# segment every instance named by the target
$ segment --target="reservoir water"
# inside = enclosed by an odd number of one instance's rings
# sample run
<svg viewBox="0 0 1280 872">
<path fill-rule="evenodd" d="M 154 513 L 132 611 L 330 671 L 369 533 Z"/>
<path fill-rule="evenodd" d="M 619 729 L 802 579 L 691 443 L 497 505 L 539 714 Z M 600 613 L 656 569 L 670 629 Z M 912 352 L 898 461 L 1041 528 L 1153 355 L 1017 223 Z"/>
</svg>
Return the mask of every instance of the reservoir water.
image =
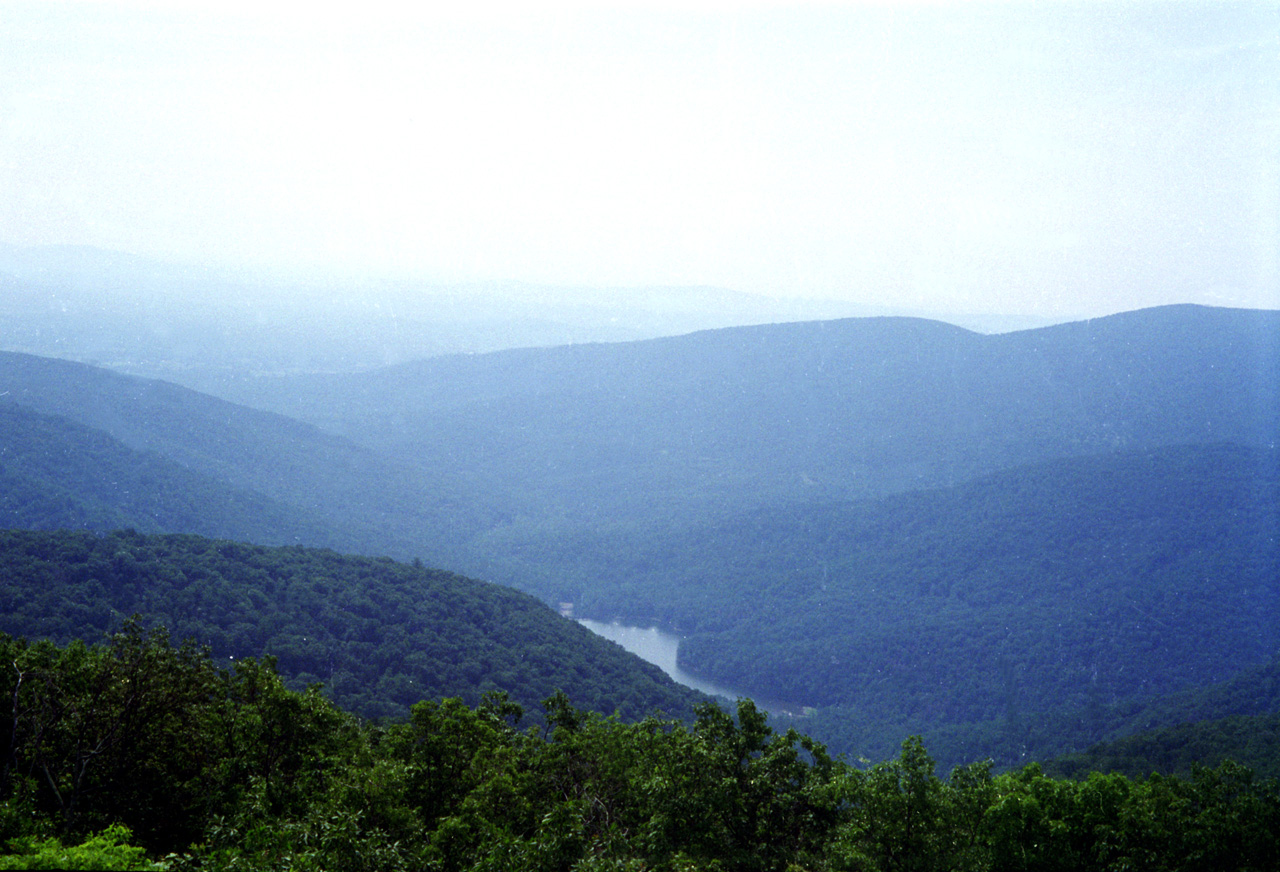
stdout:
<svg viewBox="0 0 1280 872">
<path fill-rule="evenodd" d="M 677 666 L 677 657 L 680 641 L 679 636 L 654 628 L 642 628 L 587 619 L 577 619 L 578 623 L 595 633 L 619 644 L 626 650 L 657 666 L 678 683 L 711 695 L 726 698 L 732 702 L 740 697 L 751 697 L 760 709 L 782 712 L 798 710 L 798 707 L 764 700 L 693 675 Z"/>
</svg>

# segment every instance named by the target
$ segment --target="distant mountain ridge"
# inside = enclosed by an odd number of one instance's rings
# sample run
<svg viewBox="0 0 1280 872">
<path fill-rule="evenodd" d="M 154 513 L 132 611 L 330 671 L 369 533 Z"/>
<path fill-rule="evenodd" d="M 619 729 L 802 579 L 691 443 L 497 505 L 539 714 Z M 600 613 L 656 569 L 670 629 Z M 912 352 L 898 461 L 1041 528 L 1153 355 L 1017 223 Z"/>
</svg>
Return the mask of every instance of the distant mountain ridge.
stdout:
<svg viewBox="0 0 1280 872">
<path fill-rule="evenodd" d="M 177 382 L 201 390 L 214 390 L 222 380 L 247 374 L 354 371 L 441 354 L 598 341 L 626 341 L 736 324 L 880 314 L 889 309 L 839 301 L 776 300 L 714 287 L 574 288 L 503 282 L 464 283 L 362 275 L 312 276 L 224 270 L 171 263 L 83 246 L 16 247 L 0 245 L 0 349 L 64 358 Z"/>
<path fill-rule="evenodd" d="M 1174 306 L 1018 333 L 985 336 L 936 322 L 883 318 L 733 328 L 635 343 L 573 346 L 432 359 L 369 373 L 254 380 L 231 392 L 238 400 L 277 411 L 428 468 L 458 470 L 492 484 L 510 512 L 559 513 L 583 523 L 603 523 L 756 504 L 864 497 L 953 483 L 1036 460 L 1192 442 L 1269 443 L 1280 430 L 1280 313 Z"/>
<path fill-rule="evenodd" d="M 101 429 L 122 441 L 306 509 L 320 491 L 342 502 L 318 507 L 352 522 L 375 517 L 386 551 L 407 556 L 408 542 L 425 542 L 422 514 L 457 541 L 516 517 L 553 516 L 590 524 L 645 521 L 655 513 L 692 515 L 739 506 L 865 497 L 956 482 L 1041 459 L 1192 442 L 1270 443 L 1280 431 L 1280 313 L 1178 306 L 1011 334 L 984 336 L 939 323 L 905 319 L 862 319 L 735 328 L 666 339 L 444 357 L 363 374 L 250 380 L 224 392 L 257 407 L 310 423 L 311 428 L 159 382 L 133 379 L 60 361 L 0 352 L 0 398 Z"/>
<path fill-rule="evenodd" d="M 251 542 L 291 541 L 426 562 L 531 591 L 548 603 L 571 601 L 582 615 L 646 620 L 685 630 L 684 662 L 772 697 L 843 709 L 847 751 L 871 734 L 983 725 L 1087 713 L 1086 739 L 1107 707 L 1220 681 L 1264 657 L 1275 640 L 1275 444 L 1280 433 L 1280 313 L 1173 306 L 994 337 L 919 319 L 883 318 L 733 328 L 665 339 L 452 356 L 350 375 L 246 379 L 223 387 L 259 410 L 167 384 L 31 355 L 0 354 L 0 419 L 31 463 L 0 464 L 0 481 L 14 481 L 10 510 L 102 528 L 148 512 L 138 530 L 233 532 Z M 40 440 L 95 459 L 63 469 L 31 447 Z M 196 499 L 139 499 L 149 478 Z M 126 495 L 94 480 L 94 466 L 130 484 Z M 884 675 L 906 705 L 871 694 Z M 1066 709 L 1043 707 L 1055 692 Z M 1169 653 L 1204 642 L 1186 658 Z M 131 464 L 148 475 L 120 478 Z"/>
</svg>

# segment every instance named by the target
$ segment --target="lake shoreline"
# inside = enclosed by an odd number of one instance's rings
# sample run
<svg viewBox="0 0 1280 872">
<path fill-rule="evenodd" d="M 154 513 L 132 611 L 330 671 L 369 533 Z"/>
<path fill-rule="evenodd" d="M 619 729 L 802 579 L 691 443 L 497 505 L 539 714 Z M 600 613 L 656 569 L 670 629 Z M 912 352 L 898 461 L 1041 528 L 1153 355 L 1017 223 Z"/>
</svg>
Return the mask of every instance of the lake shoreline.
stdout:
<svg viewBox="0 0 1280 872">
<path fill-rule="evenodd" d="M 732 702 L 740 698 L 751 698 L 759 708 L 771 713 L 795 717 L 803 715 L 806 707 L 774 700 L 765 700 L 749 693 L 741 692 L 690 673 L 678 666 L 678 651 L 681 637 L 656 627 L 643 628 L 615 622 L 608 622 L 576 617 L 575 621 L 597 635 L 615 642 L 629 652 L 658 667 L 677 683 Z"/>
</svg>

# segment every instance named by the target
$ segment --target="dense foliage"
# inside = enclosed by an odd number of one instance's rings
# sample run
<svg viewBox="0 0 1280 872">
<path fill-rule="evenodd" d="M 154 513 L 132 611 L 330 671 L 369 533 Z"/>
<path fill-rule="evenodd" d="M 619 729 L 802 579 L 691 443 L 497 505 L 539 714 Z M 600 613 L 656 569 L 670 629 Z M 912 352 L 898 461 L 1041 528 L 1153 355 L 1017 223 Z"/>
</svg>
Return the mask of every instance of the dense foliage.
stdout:
<svg viewBox="0 0 1280 872">
<path fill-rule="evenodd" d="M 144 532 L 179 532 L 276 544 L 299 542 L 336 547 L 342 536 L 308 512 L 290 507 L 251 491 L 234 488 L 219 479 L 192 470 L 155 453 L 131 449 L 103 432 L 57 416 L 45 415 L 19 405 L 0 403 L 0 523 L 7 527 L 44 530 L 67 529 L 111 530 L 131 527 Z"/>
<path fill-rule="evenodd" d="M 458 541 L 481 522 L 450 468 L 426 469 L 382 456 L 298 421 L 232 404 L 164 382 L 141 379 L 71 362 L 0 351 L 0 408 L 17 408 L 19 416 L 37 413 L 56 431 L 51 449 L 68 451 L 69 469 L 45 461 L 40 471 L 43 480 L 92 505 L 101 500 L 129 517 L 129 523 L 139 529 L 212 534 L 229 521 L 239 527 L 235 537 L 264 544 L 285 541 L 412 559 L 418 556 L 440 566 Z M 96 471 L 84 454 L 83 433 L 66 432 L 57 421 L 76 423 L 93 431 L 89 454 L 111 454 L 95 480 L 84 477 Z M 246 510 L 241 518 L 228 517 L 227 503 L 231 494 Z M 139 476 L 126 473 L 133 462 L 151 474 Z M 5 522 L 6 527 L 29 524 L 22 516 Z M 0 429 L 0 453 L 11 434 Z M 122 464 L 119 447 L 135 453 Z M 171 483 L 185 492 L 165 493 Z M 137 484 L 143 493 L 131 493 L 129 484 Z M 13 434 L 25 440 L 20 426 Z"/>
<path fill-rule="evenodd" d="M 1066 870 L 1140 868 L 1154 870 L 1270 870 L 1280 863 L 1280 787 L 1233 763 L 1195 770 L 1188 779 L 1094 775 L 1082 781 L 1053 780 L 1035 765 L 997 776 L 986 763 L 959 767 L 943 780 L 922 744 L 908 739 L 896 759 L 866 768 L 851 767 L 798 733 L 776 734 L 750 702 L 740 702 L 735 717 L 708 703 L 691 723 L 650 719 L 632 724 L 575 709 L 562 693 L 545 701 L 545 726 L 520 729 L 521 707 L 496 694 L 473 709 L 456 700 L 420 701 L 405 722 L 374 726 L 342 713 L 315 690 L 287 691 L 269 662 L 243 661 L 224 671 L 191 645 L 172 648 L 164 635 L 129 626 L 105 645 L 31 643 L 0 635 L 0 697 L 9 702 L 1 722 L 0 867 L 39 868 L 34 859 L 73 851 L 114 861 L 98 868 L 149 868 L 127 839 L 172 870 L 761 870 Z"/>
<path fill-rule="evenodd" d="M 1095 769 L 1139 776 L 1154 772 L 1187 774 L 1192 763 L 1206 764 L 1230 758 L 1272 777 L 1280 775 L 1266 732 L 1267 719 L 1280 711 L 1280 659 L 1279 655 L 1267 664 L 1244 670 L 1226 682 L 1155 697 L 1029 713 L 974 722 L 947 724 L 903 720 L 898 729 L 918 729 L 934 756 L 943 766 L 952 766 L 987 754 L 998 769 L 1019 767 L 1032 760 L 1055 761 L 1046 765 L 1056 774 L 1070 774 Z M 830 747 L 857 747 L 859 755 L 877 759 L 893 752 L 888 733 L 894 725 L 864 720 L 858 710 L 837 706 L 809 711 L 805 716 L 773 715 L 773 726 L 782 729 L 793 726 L 823 740 Z M 1187 741 L 1186 729 L 1195 734 L 1195 741 Z M 1132 746 L 1121 740 L 1134 736 Z"/>
<path fill-rule="evenodd" d="M 836 749 L 880 758 L 906 734 L 921 733 L 947 763 L 991 754 L 1003 764 L 1074 749 L 1180 719 L 1154 714 L 1165 700 L 1263 664 L 1277 652 L 1277 469 L 1274 437 L 1280 430 L 1280 313 L 1175 306 L 993 337 L 916 319 L 865 319 L 733 329 L 657 341 L 455 356 L 362 374 L 228 381 L 242 397 L 310 424 L 163 384 L 60 361 L 0 352 L 0 505 L 10 526 L 164 529 L 422 559 L 532 591 L 546 602 L 573 601 L 580 615 L 665 625 L 685 633 L 684 664 L 747 693 L 820 708 L 800 724 Z M 438 673 L 461 685 L 432 685 L 431 693 L 469 693 L 555 671 L 540 643 L 531 666 L 517 655 L 482 658 L 426 638 L 394 616 L 387 636 L 368 629 L 374 605 L 337 602 L 325 592 L 256 573 L 183 571 L 177 585 L 148 558 L 119 564 L 156 590 L 145 610 L 217 647 L 218 656 L 278 650 L 290 677 L 323 679 L 338 699 L 366 714 L 400 714 Z M 119 615 L 96 609 L 98 590 L 72 585 L 51 569 L 53 594 L 28 594 L 12 631 L 72 638 L 74 625 L 97 632 L 137 608 L 141 587 L 104 588 Z M 554 685 L 595 710 L 612 711 L 612 687 L 632 684 L 580 670 L 571 656 L 573 677 L 515 691 L 527 709 Z M 392 637 L 440 650 L 411 662 Z M 1205 706 L 1205 717 L 1249 711 Z M 203 578 L 229 581 L 197 595 Z M 624 701 L 627 717 L 648 710 Z"/>
<path fill-rule="evenodd" d="M 883 755 L 906 733 L 929 733 L 932 742 L 947 726 L 972 725 L 965 736 L 942 741 L 962 759 L 989 755 L 1011 763 L 1028 750 L 1047 756 L 1085 747 L 1111 734 L 1117 708 L 1225 681 L 1241 671 L 1268 662 L 1280 648 L 1280 451 L 1209 444 L 1058 460 L 943 489 L 863 502 L 819 504 L 748 513 L 698 524 L 529 540 L 519 554 L 528 564 L 554 567 L 549 575 L 587 616 L 677 627 L 686 637 L 679 652 L 683 667 L 750 694 L 821 708 L 804 726 L 833 746 L 857 754 Z M 1049 748 L 1027 732 L 1052 719 L 1049 735 L 1069 742 Z"/>
<path fill-rule="evenodd" d="M 560 688 L 586 707 L 635 719 L 660 710 L 674 716 L 686 716 L 702 696 L 669 680 L 661 671 L 560 616 L 534 598 L 511 589 L 387 559 L 356 557 L 294 546 L 272 548 L 187 535 L 145 535 L 130 531 L 116 533 L 0 531 L 0 631 L 58 641 L 96 639 L 135 612 L 208 646 L 218 658 L 273 655 L 295 687 L 321 681 L 338 704 L 367 716 L 405 716 L 411 704 L 426 697 L 458 696 L 475 705 L 487 691 L 502 690 L 530 708 Z"/>
<path fill-rule="evenodd" d="M 1229 759 L 1247 766 L 1258 775 L 1280 779 L 1280 712 L 1263 715 L 1238 715 L 1225 718 L 1190 722 L 1129 736 L 1097 745 L 1084 752 L 1068 755 L 1046 763 L 1046 771 L 1076 778 L 1091 771 L 1113 772 L 1138 777 L 1154 772 L 1188 775 L 1199 766 L 1212 766 Z"/>
</svg>

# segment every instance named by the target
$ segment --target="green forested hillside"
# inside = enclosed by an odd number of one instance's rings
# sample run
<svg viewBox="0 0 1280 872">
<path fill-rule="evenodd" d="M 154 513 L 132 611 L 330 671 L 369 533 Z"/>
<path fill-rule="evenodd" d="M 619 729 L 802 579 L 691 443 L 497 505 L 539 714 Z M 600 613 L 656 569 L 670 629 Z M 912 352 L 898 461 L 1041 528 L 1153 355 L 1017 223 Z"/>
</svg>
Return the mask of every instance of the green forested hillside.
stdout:
<svg viewBox="0 0 1280 872">
<path fill-rule="evenodd" d="M 1280 712 L 1264 715 L 1241 715 L 1181 724 L 1142 733 L 1094 746 L 1086 750 L 1047 762 L 1044 767 L 1049 773 L 1069 777 L 1083 777 L 1092 772 L 1114 772 L 1133 777 L 1145 777 L 1152 773 L 1189 775 L 1199 766 L 1215 766 L 1228 759 L 1246 766 L 1261 777 L 1280 778 Z"/>
<path fill-rule="evenodd" d="M 109 530 L 129 527 L 144 532 L 185 532 L 271 544 L 302 542 L 336 547 L 345 537 L 305 510 L 284 505 L 254 492 L 235 489 L 219 480 L 187 468 L 153 453 L 133 450 L 104 433 L 56 416 L 43 415 L 21 406 L 0 404 L 0 523 L 7 527 L 42 530 L 67 529 Z"/>
<path fill-rule="evenodd" d="M 322 681 L 328 694 L 346 708 L 368 716 L 401 716 L 419 699 L 452 696 L 476 703 L 486 691 L 506 691 L 521 704 L 534 707 L 558 689 L 570 693 L 585 707 L 637 719 L 658 710 L 677 716 L 687 714 L 701 695 L 672 683 L 661 671 L 560 616 L 532 598 L 510 589 L 386 559 L 352 557 L 301 547 L 271 548 L 186 535 L 144 535 L 130 531 L 101 535 L 84 532 L 42 532 L 0 531 L 0 631 L 33 638 L 96 640 L 134 613 L 168 628 L 173 636 L 209 646 L 218 658 L 272 655 L 295 686 Z"/>
<path fill-rule="evenodd" d="M 571 536 L 621 524 L 685 523 L 755 507 L 782 513 L 799 504 L 950 485 L 992 472 L 1052 458 L 1189 443 L 1269 444 L 1280 429 L 1280 313 L 1177 306 L 1010 334 L 987 337 L 937 322 L 877 318 L 726 329 L 666 339 L 444 357 L 360 374 L 228 380 L 227 395 L 311 422 L 312 426 L 165 384 L 56 360 L 0 352 L 0 401 L 67 418 L 241 489 L 314 514 L 343 535 L 346 550 L 422 559 L 476 574 L 521 556 L 523 536 Z M 542 567 L 534 564 L 503 580 L 532 590 L 523 573 L 536 577 Z"/>
<path fill-rule="evenodd" d="M 175 463 L 233 490 L 250 493 L 295 512 L 306 521 L 318 520 L 336 535 L 343 550 L 425 559 L 440 565 L 459 541 L 488 525 L 449 468 L 426 469 L 386 457 L 297 421 L 236 405 L 164 382 L 135 378 L 67 361 L 0 352 L 0 404 L 63 418 L 101 432 L 129 448 Z M 304 544 L 329 545 L 328 540 L 302 540 Z M 251 541 L 268 541 L 268 536 L 248 535 Z"/>
<path fill-rule="evenodd" d="M 820 745 L 793 731 L 776 734 L 750 702 L 739 704 L 736 717 L 707 704 L 692 722 L 651 719 L 629 724 L 576 709 L 562 693 L 546 700 L 544 726 L 522 730 L 520 707 L 496 695 L 472 709 L 454 700 L 420 702 L 405 721 L 373 727 L 342 713 L 316 692 L 288 692 L 268 665 L 249 660 L 220 671 L 195 648 L 172 649 L 162 635 L 147 636 L 131 625 L 104 646 L 32 644 L 0 635 L 0 697 L 11 702 L 12 717 L 0 718 L 0 868 L 52 868 L 74 857 L 85 867 L 186 870 L 453 870 L 541 872 L 603 870 L 844 872 L 1148 869 L 1163 872 L 1264 872 L 1280 863 L 1280 786 L 1230 762 L 1181 778 L 1094 775 L 1080 782 L 1047 778 L 1036 764 L 998 776 L 984 763 L 957 768 L 944 780 L 919 739 L 905 740 L 897 757 L 862 770 L 830 757 Z"/>
<path fill-rule="evenodd" d="M 838 748 L 883 750 L 893 735 L 956 724 L 1043 717 L 1052 711 L 1100 714 L 1107 706 L 1222 681 L 1251 665 L 1266 662 L 1280 647 L 1280 480 L 1277 451 L 1219 445 L 1183 447 L 1050 462 L 947 489 L 863 502 L 792 507 L 785 513 L 758 511 L 705 525 L 525 542 L 527 563 L 551 568 L 547 582 L 588 616 L 678 627 L 684 634 L 681 665 L 749 693 L 808 706 L 835 706 L 863 732 L 851 746 L 823 732 Z M 1077 735 L 1086 744 L 1101 738 L 1100 721 Z M 1001 755 L 990 746 L 972 752 Z"/>
<path fill-rule="evenodd" d="M 1280 428 L 1280 313 L 1170 307 L 1001 336 L 983 336 L 938 323 L 907 319 L 874 319 L 733 329 L 655 341 L 451 357 L 359 375 L 243 384 L 258 403 L 306 417 L 311 425 L 181 389 L 62 361 L 0 353 L 0 399 L 17 463 L 1 462 L 12 524 L 195 530 L 261 543 L 289 541 L 424 561 L 531 591 L 547 602 L 572 601 L 580 615 L 664 625 L 684 633 L 683 662 L 746 692 L 821 708 L 812 723 L 839 713 L 841 749 L 863 754 L 896 743 L 906 732 L 992 734 L 991 724 L 1073 723 L 1081 746 L 1109 736 L 1109 711 L 1221 681 L 1273 655 L 1276 646 L 1275 437 Z M 1040 746 L 1024 737 L 999 753 Z M 984 749 L 958 737 L 947 748 Z M 71 436 L 66 420 L 92 429 Z"/>
<path fill-rule="evenodd" d="M 683 663 L 712 675 L 774 692 L 786 687 L 819 703 L 867 704 L 866 688 L 884 677 L 909 697 L 946 685 L 955 716 L 991 715 L 1007 704 L 1044 708 L 1047 702 L 1084 703 L 1085 687 L 1095 687 L 1105 701 L 1223 680 L 1246 665 L 1263 661 L 1280 647 L 1280 492 L 1276 452 L 1215 445 L 1057 462 L 1007 473 L 941 493 L 906 495 L 871 504 L 798 509 L 785 518 L 755 516 L 731 532 L 693 537 L 676 570 L 690 580 L 700 574 L 712 598 L 729 583 L 753 594 L 735 613 L 725 601 L 701 611 L 711 625 L 689 639 Z M 837 668 L 815 672 L 804 665 L 820 656 L 840 658 Z M 986 687 L 981 702 L 964 698 L 975 677 Z"/>
<path fill-rule="evenodd" d="M 1081 707 L 1064 707 L 1033 712 L 1015 709 L 983 721 L 943 724 L 935 721 L 902 719 L 897 725 L 874 722 L 857 709 L 835 706 L 815 710 L 805 717 L 776 717 L 773 722 L 780 727 L 793 726 L 830 744 L 872 759 L 880 759 L 894 750 L 893 729 L 919 728 L 926 744 L 944 768 L 982 757 L 991 759 L 997 770 L 1020 767 L 1031 761 L 1045 761 L 1058 774 L 1084 775 L 1093 768 L 1118 771 L 1137 777 L 1155 772 L 1185 774 L 1190 763 L 1212 764 L 1228 757 L 1270 775 L 1275 770 L 1263 747 L 1237 742 L 1231 731 L 1217 737 L 1215 722 L 1231 723 L 1233 718 L 1263 718 L 1280 711 L 1280 654 L 1266 663 L 1243 670 L 1226 681 L 1152 697 L 1130 698 L 1106 704 L 1096 694 Z M 1140 745 L 1131 748 L 1119 743 L 1124 737 L 1145 735 L 1159 729 L 1204 724 L 1204 740 L 1197 746 L 1209 755 L 1197 760 L 1189 748 L 1176 752 L 1172 748 L 1157 752 Z M 1102 758 L 1094 758 L 1092 749 L 1099 745 L 1117 745 Z"/>
</svg>

